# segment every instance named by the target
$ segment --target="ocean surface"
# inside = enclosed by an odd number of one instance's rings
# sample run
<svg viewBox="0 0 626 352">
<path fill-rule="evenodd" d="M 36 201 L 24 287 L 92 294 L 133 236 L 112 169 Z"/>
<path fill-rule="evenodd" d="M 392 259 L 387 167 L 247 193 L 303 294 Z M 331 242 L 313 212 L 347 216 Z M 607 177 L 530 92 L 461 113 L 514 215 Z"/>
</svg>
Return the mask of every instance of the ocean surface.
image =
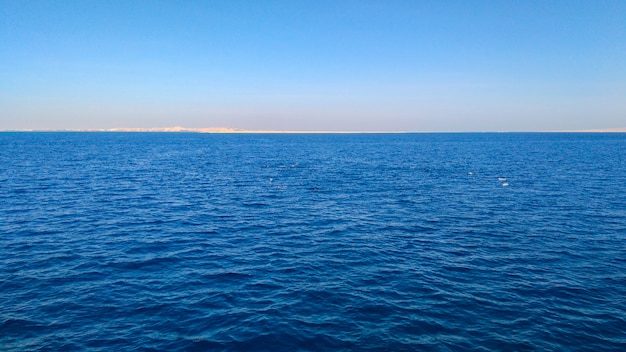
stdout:
<svg viewBox="0 0 626 352">
<path fill-rule="evenodd" d="M 626 351 L 626 134 L 492 133 L 446 134 L 308 134 L 82 133 L 0 133 L 0 350 L 7 351 L 493 351 Z"/>
</svg>

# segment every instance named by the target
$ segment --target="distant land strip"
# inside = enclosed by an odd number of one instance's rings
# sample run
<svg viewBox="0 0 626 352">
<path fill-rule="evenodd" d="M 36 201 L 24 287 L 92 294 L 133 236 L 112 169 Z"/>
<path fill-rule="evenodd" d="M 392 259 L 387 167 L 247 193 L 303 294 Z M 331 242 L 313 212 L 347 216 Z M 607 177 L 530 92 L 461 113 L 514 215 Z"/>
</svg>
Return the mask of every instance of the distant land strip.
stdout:
<svg viewBox="0 0 626 352">
<path fill-rule="evenodd" d="M 173 127 L 159 127 L 145 128 L 141 127 L 135 128 L 116 128 L 94 129 L 11 129 L 0 130 L 2 132 L 149 132 L 178 132 L 201 133 L 220 133 L 263 134 L 273 134 L 277 133 L 288 134 L 322 134 L 326 133 L 343 134 L 351 134 L 368 133 L 372 134 L 379 133 L 419 133 L 419 131 L 343 131 L 321 130 L 253 130 L 234 128 L 219 127 L 207 128 L 191 128 L 177 126 Z M 438 132 L 422 132 L 425 133 L 440 133 Z"/>
<path fill-rule="evenodd" d="M 327 131 L 283 130 L 253 130 L 234 128 L 221 127 L 203 128 L 190 128 L 178 126 L 172 127 L 146 127 L 128 128 L 124 127 L 120 128 L 88 129 L 10 129 L 0 130 L 4 132 L 179 132 L 202 133 L 292 133 L 296 134 L 315 133 L 411 133 L 409 132 L 377 131 Z"/>
</svg>

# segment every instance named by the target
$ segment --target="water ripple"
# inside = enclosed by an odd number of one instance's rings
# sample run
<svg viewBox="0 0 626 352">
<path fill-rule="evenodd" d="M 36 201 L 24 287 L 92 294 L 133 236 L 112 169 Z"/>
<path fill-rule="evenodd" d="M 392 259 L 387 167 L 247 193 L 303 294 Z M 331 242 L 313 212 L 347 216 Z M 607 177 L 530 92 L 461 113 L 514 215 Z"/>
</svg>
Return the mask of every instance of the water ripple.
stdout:
<svg viewBox="0 0 626 352">
<path fill-rule="evenodd" d="M 594 134 L 227 135 L 102 133 L 1 133 L 0 138 L 0 350 L 233 350 L 486 351 L 576 350 L 617 351 L 626 349 L 626 184 L 620 181 L 626 173 L 626 136 Z"/>
</svg>

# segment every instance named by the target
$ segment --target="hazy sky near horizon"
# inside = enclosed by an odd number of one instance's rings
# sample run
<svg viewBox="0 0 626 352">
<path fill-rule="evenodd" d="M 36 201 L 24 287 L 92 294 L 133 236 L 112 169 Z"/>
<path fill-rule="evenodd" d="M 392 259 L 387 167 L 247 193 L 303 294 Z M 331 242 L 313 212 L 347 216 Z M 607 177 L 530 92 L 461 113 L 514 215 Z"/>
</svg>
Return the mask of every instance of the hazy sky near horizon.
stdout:
<svg viewBox="0 0 626 352">
<path fill-rule="evenodd" d="M 626 0 L 560 1 L 415 1 L 323 1 L 32 1 L 0 0 L 0 129 L 54 129 L 174 126 L 288 130 L 468 131 L 512 131 L 563 130 L 626 127 Z"/>
</svg>

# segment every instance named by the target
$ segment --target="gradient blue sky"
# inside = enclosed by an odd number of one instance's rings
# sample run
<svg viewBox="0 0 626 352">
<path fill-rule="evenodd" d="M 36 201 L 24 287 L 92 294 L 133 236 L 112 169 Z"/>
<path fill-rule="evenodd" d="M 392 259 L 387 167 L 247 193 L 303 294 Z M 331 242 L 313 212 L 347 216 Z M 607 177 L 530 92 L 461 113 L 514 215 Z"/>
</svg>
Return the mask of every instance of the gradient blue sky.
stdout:
<svg viewBox="0 0 626 352">
<path fill-rule="evenodd" d="M 456 131 L 529 131 L 626 127 L 626 1 L 476 1 L 298 1 L 34 1 L 0 0 L 0 129 L 41 129 L 186 126 L 191 127 L 230 127 L 248 129 L 309 130 Z"/>
</svg>

